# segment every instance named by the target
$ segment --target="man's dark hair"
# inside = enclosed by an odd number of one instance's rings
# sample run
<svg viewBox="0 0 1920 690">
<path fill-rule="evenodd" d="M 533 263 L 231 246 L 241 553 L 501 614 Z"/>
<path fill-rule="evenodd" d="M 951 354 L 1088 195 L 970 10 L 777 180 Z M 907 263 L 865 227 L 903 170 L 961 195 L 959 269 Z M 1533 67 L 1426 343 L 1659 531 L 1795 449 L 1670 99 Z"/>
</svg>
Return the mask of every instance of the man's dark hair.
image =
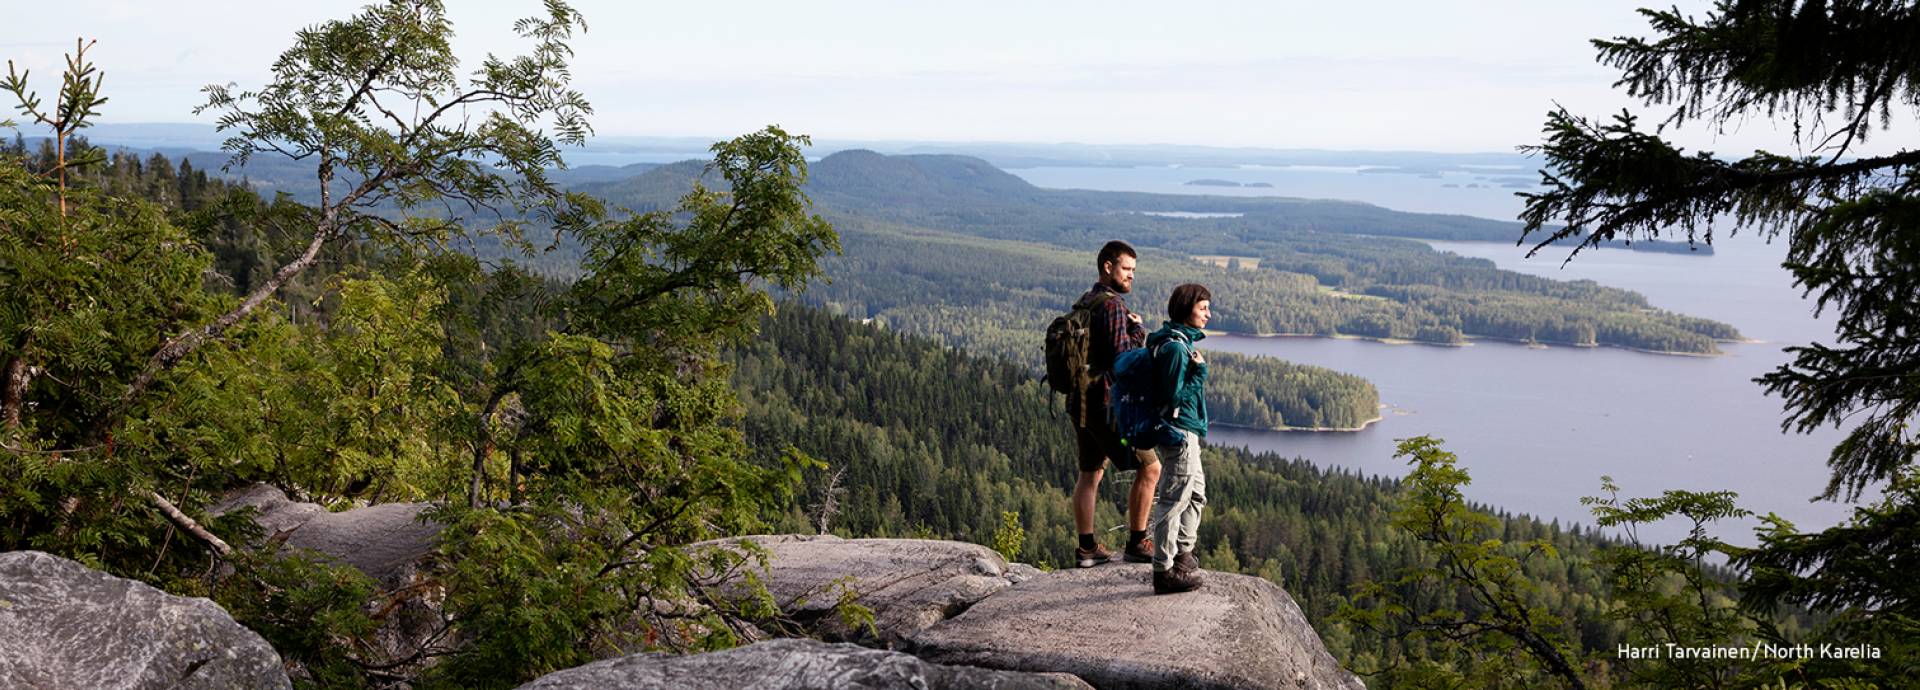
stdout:
<svg viewBox="0 0 1920 690">
<path fill-rule="evenodd" d="M 1168 317 L 1176 323 L 1186 323 L 1194 308 L 1200 301 L 1211 301 L 1210 290 L 1199 284 L 1188 283 L 1177 286 L 1173 291 L 1168 304 Z"/>
<path fill-rule="evenodd" d="M 1124 256 L 1138 258 L 1136 251 L 1127 243 L 1116 239 L 1105 244 L 1097 255 L 1096 268 L 1104 272 L 1105 267 L 1108 263 L 1117 261 L 1119 257 Z"/>
</svg>

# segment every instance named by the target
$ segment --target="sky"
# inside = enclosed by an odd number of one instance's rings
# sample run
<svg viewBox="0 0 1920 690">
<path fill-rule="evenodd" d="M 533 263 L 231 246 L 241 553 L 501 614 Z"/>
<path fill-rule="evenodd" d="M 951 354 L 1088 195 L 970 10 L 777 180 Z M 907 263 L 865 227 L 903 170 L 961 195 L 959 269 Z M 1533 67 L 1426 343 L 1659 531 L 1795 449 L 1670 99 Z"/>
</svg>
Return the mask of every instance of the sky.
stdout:
<svg viewBox="0 0 1920 690">
<path fill-rule="evenodd" d="M 884 141 L 1170 144 L 1291 149 L 1504 152 L 1541 141 L 1540 126 L 1556 103 L 1595 118 L 1631 107 L 1657 122 L 1667 110 L 1641 107 L 1611 87 L 1618 72 L 1595 62 L 1590 38 L 1648 35 L 1639 0 L 1386 0 L 1343 3 L 1274 1 L 886 0 L 641 2 L 574 0 L 590 29 L 575 39 L 574 84 L 596 107 L 592 122 L 599 135 L 729 138 L 772 124 L 820 139 Z M 106 75 L 102 123 L 212 122 L 191 112 L 207 83 L 258 87 L 298 29 L 355 14 L 361 0 L 308 0 L 296 3 L 73 0 L 15 4 L 0 43 L 0 56 L 33 71 L 32 87 L 50 93 L 77 35 L 99 43 L 87 54 Z M 517 54 L 526 44 L 511 33 L 512 20 L 540 11 L 535 1 L 454 2 L 449 9 L 465 64 L 475 65 L 485 53 Z M 1786 125 L 1761 120 L 1722 132 L 1691 124 L 1674 138 L 1692 151 L 1797 153 Z M 1860 153 L 1891 152 L 1897 138 L 1884 136 Z M 1678 9 L 1698 15 L 1710 2 L 1682 0 Z"/>
</svg>

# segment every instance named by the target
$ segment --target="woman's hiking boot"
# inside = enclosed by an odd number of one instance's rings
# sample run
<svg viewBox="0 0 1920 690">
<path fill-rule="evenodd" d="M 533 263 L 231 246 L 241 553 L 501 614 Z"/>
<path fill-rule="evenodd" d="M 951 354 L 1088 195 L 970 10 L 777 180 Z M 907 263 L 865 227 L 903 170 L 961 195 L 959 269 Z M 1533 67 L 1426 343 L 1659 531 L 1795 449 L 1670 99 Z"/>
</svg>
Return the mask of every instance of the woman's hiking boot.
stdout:
<svg viewBox="0 0 1920 690">
<path fill-rule="evenodd" d="M 1175 569 L 1183 569 L 1197 572 L 1200 570 L 1197 558 L 1192 550 L 1176 554 L 1173 567 Z"/>
<path fill-rule="evenodd" d="M 1203 584 L 1199 569 L 1182 569 L 1177 563 L 1174 568 L 1166 571 L 1155 571 L 1153 575 L 1153 586 L 1155 595 L 1187 592 L 1199 589 Z"/>
</svg>

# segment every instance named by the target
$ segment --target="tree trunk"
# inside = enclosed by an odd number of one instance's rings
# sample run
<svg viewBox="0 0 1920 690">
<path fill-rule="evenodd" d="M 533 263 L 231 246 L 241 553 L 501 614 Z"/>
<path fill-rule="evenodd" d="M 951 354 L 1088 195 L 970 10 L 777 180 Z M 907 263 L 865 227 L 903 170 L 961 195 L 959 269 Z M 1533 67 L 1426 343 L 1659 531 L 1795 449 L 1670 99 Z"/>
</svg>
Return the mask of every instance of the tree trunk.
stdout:
<svg viewBox="0 0 1920 690">
<path fill-rule="evenodd" d="M 21 411 L 27 386 L 32 378 L 23 347 L 23 352 L 8 364 L 4 373 L 4 381 L 0 383 L 0 418 L 4 418 L 5 430 L 10 431 L 19 427 L 21 423 Z"/>
</svg>

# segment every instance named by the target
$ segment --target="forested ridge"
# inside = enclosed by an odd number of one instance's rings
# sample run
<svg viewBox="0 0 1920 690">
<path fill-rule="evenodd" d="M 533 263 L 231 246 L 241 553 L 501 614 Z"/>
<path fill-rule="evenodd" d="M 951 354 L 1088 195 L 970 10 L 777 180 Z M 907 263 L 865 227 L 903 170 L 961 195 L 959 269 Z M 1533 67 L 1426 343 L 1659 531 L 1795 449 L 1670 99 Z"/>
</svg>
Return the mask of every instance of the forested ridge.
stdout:
<svg viewBox="0 0 1920 690">
<path fill-rule="evenodd" d="M 1039 341 L 1021 333 L 1036 332 L 1091 284 L 1090 254 L 1107 239 L 1122 238 L 1145 252 L 1130 308 L 1153 315 L 1174 283 L 1206 283 L 1216 296 L 1214 328 L 1234 333 L 1336 335 L 1457 345 L 1474 336 L 1586 346 L 1609 345 L 1661 352 L 1718 353 L 1715 341 L 1740 339 L 1733 326 L 1661 311 L 1639 294 L 1584 281 L 1557 281 L 1500 270 L 1490 261 L 1442 253 L 1409 239 L 1513 241 L 1520 224 L 1461 216 L 1402 213 L 1354 202 L 1039 189 L 974 157 L 946 155 L 883 156 L 864 150 L 830 154 L 816 164 L 808 192 L 843 232 L 845 256 L 828 260 L 829 284 L 812 286 L 805 298 L 860 318 L 874 318 L 975 351 L 1030 361 Z M 662 166 L 629 181 L 588 183 L 576 187 L 643 211 L 689 187 L 699 167 L 684 163 Z M 1258 268 L 1240 270 L 1195 264 L 1190 257 L 1207 255 L 1259 258 Z M 1171 218 L 1146 214 L 1169 211 L 1239 213 L 1239 218 Z"/>
</svg>

